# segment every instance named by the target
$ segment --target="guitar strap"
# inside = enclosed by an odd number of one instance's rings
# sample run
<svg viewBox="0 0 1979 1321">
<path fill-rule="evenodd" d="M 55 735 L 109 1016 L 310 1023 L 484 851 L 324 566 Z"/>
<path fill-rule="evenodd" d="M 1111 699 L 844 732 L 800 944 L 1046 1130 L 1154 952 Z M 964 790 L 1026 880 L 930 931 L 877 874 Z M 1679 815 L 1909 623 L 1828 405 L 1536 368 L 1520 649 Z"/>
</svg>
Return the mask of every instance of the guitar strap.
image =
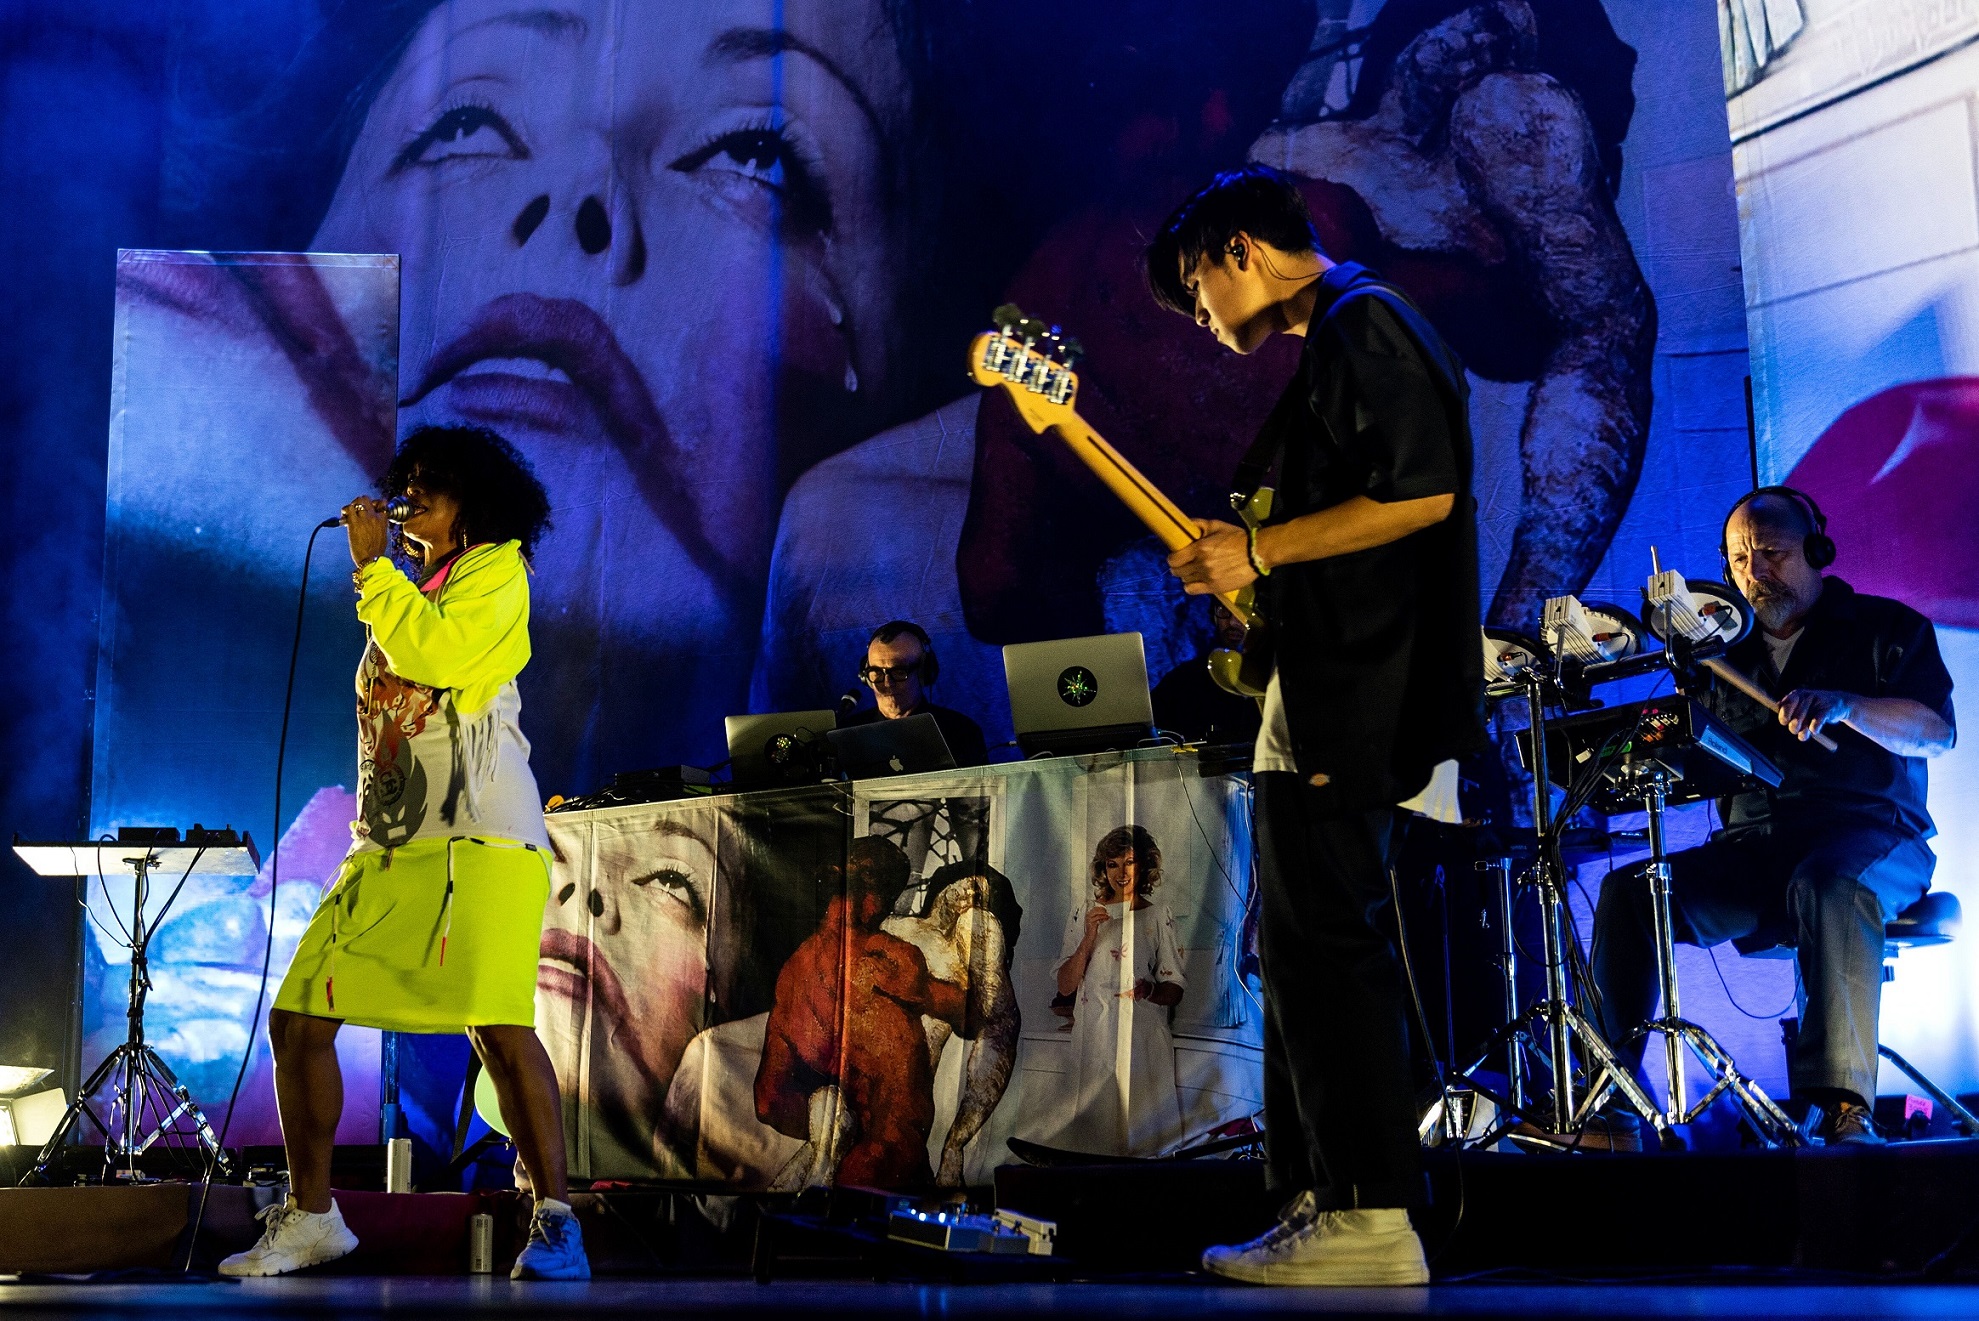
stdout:
<svg viewBox="0 0 1979 1321">
<path fill-rule="evenodd" d="M 1317 325 L 1309 327 L 1308 336 L 1323 333 L 1334 317 L 1355 297 L 1377 298 L 1395 314 L 1430 362 L 1451 416 L 1462 416 L 1466 410 L 1469 391 L 1463 364 L 1402 291 L 1380 280 L 1358 262 L 1335 263 L 1321 278 L 1321 284 L 1337 296 Z M 1235 468 L 1232 505 L 1241 508 L 1263 484 L 1278 463 L 1282 446 L 1283 428 L 1266 427 Z"/>
</svg>

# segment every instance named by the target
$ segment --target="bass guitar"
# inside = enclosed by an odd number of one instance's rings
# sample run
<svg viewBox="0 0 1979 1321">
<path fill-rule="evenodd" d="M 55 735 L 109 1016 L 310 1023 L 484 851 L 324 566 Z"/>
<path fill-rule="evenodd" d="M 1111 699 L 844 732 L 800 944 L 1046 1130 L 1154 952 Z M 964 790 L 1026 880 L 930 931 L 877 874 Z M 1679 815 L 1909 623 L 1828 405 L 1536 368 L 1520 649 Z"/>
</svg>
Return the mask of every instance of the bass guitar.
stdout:
<svg viewBox="0 0 1979 1321">
<path fill-rule="evenodd" d="M 993 329 L 976 336 L 969 348 L 969 373 L 980 386 L 1003 388 L 1026 424 L 1036 433 L 1054 432 L 1169 551 L 1179 550 L 1203 536 L 1196 524 L 1076 412 L 1078 378 L 1073 368 L 1082 352 L 1076 340 L 1065 337 L 1060 329 L 1024 315 L 1015 305 L 1003 305 L 992 314 Z M 1272 671 L 1268 627 L 1256 604 L 1253 585 L 1217 596 L 1246 630 L 1242 648 L 1213 650 L 1208 664 L 1217 685 L 1237 695 L 1262 699 Z M 1247 527 L 1259 527 L 1270 514 L 1273 491 L 1263 486 L 1248 498 L 1232 497 L 1233 510 Z"/>
</svg>

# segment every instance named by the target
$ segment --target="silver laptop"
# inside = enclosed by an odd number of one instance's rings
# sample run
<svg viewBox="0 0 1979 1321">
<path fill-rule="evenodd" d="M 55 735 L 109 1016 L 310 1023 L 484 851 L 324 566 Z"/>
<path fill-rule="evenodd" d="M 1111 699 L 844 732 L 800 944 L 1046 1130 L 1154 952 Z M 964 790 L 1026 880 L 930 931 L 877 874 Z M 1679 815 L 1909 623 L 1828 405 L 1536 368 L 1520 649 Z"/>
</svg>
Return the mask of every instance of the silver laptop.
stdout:
<svg viewBox="0 0 1979 1321">
<path fill-rule="evenodd" d="M 839 770 L 845 779 L 852 780 L 953 769 L 957 765 L 934 716 L 926 712 L 897 719 L 886 719 L 830 731 L 828 737 L 836 756 Z"/>
<path fill-rule="evenodd" d="M 728 716 L 724 722 L 732 776 L 735 784 L 762 784 L 819 779 L 823 775 L 828 733 L 836 727 L 836 715 L 831 709 Z"/>
<path fill-rule="evenodd" d="M 1153 720 L 1142 635 L 1134 632 L 1006 646 L 1002 650 L 1016 740 L 1025 755 L 1078 753 L 1132 747 L 1153 735 Z"/>
</svg>

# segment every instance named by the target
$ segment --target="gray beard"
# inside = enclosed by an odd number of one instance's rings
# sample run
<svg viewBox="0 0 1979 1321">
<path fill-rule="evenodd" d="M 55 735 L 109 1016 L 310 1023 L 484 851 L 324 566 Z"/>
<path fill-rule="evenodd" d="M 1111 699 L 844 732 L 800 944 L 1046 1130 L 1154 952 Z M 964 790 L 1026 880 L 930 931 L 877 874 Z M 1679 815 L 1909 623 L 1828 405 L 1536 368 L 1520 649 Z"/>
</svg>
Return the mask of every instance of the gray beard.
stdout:
<svg viewBox="0 0 1979 1321">
<path fill-rule="evenodd" d="M 1789 594 L 1783 593 L 1752 603 L 1756 617 L 1763 627 L 1775 631 L 1782 629 L 1791 621 L 1803 613 L 1804 608 L 1797 598 Z"/>
</svg>

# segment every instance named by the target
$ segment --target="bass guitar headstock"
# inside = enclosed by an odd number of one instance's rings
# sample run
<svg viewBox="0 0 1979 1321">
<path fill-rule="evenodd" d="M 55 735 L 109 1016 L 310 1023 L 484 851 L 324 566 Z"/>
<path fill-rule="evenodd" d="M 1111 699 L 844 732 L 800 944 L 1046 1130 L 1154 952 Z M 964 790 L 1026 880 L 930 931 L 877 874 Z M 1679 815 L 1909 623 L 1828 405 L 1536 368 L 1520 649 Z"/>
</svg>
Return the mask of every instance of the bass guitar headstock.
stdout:
<svg viewBox="0 0 1979 1321">
<path fill-rule="evenodd" d="M 1033 431 L 1041 433 L 1050 427 L 1074 419 L 1078 379 L 1073 367 L 1084 352 L 1076 339 L 1065 336 L 1061 328 L 1024 315 L 1015 305 L 1005 304 L 991 315 L 995 329 L 976 336 L 969 349 L 970 376 L 981 386 L 1004 386 L 1021 416 Z"/>
</svg>

